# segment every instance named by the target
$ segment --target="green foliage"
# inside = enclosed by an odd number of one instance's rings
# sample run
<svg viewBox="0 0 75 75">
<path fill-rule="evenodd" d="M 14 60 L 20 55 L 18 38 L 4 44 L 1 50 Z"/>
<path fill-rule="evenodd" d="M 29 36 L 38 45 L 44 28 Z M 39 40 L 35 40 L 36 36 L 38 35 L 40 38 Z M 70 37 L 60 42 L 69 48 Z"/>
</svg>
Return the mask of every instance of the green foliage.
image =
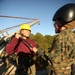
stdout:
<svg viewBox="0 0 75 75">
<path fill-rule="evenodd" d="M 34 39 L 34 34 L 31 34 L 30 37 L 32 39 Z"/>
<path fill-rule="evenodd" d="M 53 40 L 55 36 L 46 35 L 44 36 L 40 33 L 36 33 L 35 35 L 31 34 L 30 38 L 35 40 L 35 41 L 37 45 L 39 50 L 42 49 L 40 50 L 48 51 L 48 48 L 51 48 L 53 41 Z"/>
</svg>

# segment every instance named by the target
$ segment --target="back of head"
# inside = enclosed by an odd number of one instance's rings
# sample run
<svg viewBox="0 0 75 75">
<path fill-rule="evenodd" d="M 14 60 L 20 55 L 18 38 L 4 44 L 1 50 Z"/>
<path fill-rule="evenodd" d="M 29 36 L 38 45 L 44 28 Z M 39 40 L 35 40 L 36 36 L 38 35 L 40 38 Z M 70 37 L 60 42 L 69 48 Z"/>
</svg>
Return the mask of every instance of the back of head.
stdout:
<svg viewBox="0 0 75 75">
<path fill-rule="evenodd" d="M 62 25 L 64 25 L 74 20 L 75 20 L 75 4 L 74 3 L 71 3 L 67 4 L 63 6 L 57 10 L 53 17 L 53 21 L 59 20 L 57 21 L 62 22 Z"/>
<path fill-rule="evenodd" d="M 67 29 L 71 29 L 71 30 L 75 28 L 75 20 L 73 21 L 72 21 L 64 25 Z"/>
</svg>

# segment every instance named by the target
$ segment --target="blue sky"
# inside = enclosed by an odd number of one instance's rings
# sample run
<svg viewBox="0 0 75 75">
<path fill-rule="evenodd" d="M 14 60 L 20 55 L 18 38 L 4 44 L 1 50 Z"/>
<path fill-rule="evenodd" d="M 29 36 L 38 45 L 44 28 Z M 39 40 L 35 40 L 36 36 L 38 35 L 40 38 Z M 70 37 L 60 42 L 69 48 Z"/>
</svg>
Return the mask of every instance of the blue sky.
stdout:
<svg viewBox="0 0 75 75">
<path fill-rule="evenodd" d="M 35 25 L 31 27 L 33 35 L 34 34 L 36 34 L 38 32 L 44 35 L 55 35 L 55 33 L 52 19 L 54 14 L 57 10 L 58 9 L 62 6 L 68 3 L 75 3 L 75 0 L 0 0 L 0 15 L 11 16 L 16 16 L 28 18 L 32 18 L 39 19 L 40 21 L 40 25 L 36 24 Z M 16 25 L 23 23 L 27 22 L 26 21 L 21 19 L 16 19 L 4 18 L 0 17 L 0 30 L 10 27 Z"/>
</svg>

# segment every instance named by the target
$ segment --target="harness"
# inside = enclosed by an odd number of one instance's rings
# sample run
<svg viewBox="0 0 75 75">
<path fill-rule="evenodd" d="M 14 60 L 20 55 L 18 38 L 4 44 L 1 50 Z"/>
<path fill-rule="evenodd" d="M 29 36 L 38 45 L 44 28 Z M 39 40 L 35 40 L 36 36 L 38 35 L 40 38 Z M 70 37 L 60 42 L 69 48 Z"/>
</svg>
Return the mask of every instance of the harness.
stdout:
<svg viewBox="0 0 75 75">
<path fill-rule="evenodd" d="M 34 64 L 34 61 L 32 57 L 32 55 L 33 54 L 28 54 L 28 56 L 24 56 L 27 55 L 23 52 L 19 52 L 18 57 L 19 55 L 18 59 L 18 63 L 16 73 L 19 75 L 23 75 L 21 74 L 26 75 L 29 67 Z M 30 48 L 33 48 L 30 43 L 23 39 L 24 40 L 21 39 L 20 41 L 22 40 L 22 43 L 29 48 L 29 50 L 32 52 L 30 53 L 34 53 L 30 50 Z M 19 43 L 20 43 L 20 42 L 19 42 Z"/>
</svg>

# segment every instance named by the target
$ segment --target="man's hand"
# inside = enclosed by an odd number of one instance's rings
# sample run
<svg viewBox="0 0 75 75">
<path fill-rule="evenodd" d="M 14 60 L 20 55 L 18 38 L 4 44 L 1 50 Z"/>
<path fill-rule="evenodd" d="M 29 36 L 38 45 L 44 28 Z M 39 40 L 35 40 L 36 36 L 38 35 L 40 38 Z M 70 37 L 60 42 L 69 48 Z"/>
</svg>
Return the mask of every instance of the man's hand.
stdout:
<svg viewBox="0 0 75 75">
<path fill-rule="evenodd" d="M 30 48 L 34 53 L 38 53 L 36 52 L 38 51 L 36 47 L 32 47 L 34 48 Z"/>
<path fill-rule="evenodd" d="M 20 33 L 16 33 L 15 36 L 18 40 L 21 36 L 21 34 Z"/>
</svg>

